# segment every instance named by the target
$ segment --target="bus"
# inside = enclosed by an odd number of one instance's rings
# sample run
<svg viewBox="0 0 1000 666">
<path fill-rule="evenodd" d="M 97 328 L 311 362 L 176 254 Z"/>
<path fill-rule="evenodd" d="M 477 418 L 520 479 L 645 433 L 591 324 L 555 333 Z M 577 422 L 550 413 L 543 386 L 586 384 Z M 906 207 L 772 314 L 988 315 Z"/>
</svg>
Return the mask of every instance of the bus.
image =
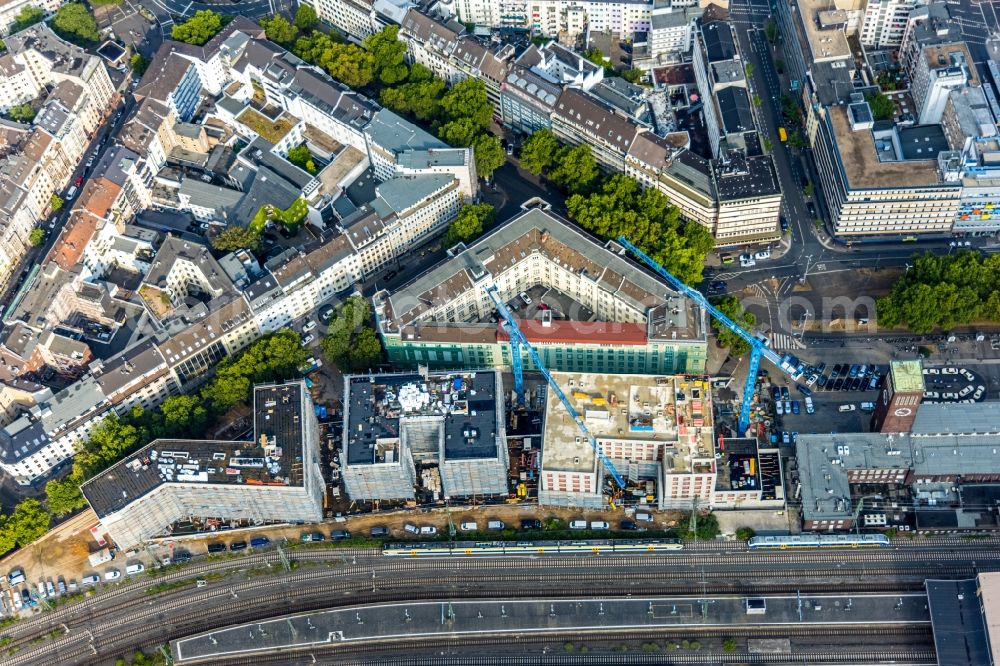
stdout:
<svg viewBox="0 0 1000 666">
<path fill-rule="evenodd" d="M 782 143 L 786 142 L 788 138 L 787 133 L 784 127 L 780 127 L 779 126 L 778 131 L 779 138 Z"/>
</svg>

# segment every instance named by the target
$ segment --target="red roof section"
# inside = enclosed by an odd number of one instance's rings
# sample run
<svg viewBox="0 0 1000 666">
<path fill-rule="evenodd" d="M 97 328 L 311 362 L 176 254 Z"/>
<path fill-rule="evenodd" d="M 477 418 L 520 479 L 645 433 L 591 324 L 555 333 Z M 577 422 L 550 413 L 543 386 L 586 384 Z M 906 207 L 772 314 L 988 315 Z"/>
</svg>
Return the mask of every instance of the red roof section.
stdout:
<svg viewBox="0 0 1000 666">
<path fill-rule="evenodd" d="M 544 326 L 540 320 L 517 320 L 517 324 L 529 342 L 543 344 L 590 344 L 643 345 L 647 344 L 647 329 L 644 323 L 593 322 L 562 320 L 553 320 L 550 326 Z M 507 342 L 510 338 L 501 326 L 498 335 L 498 341 Z"/>
</svg>

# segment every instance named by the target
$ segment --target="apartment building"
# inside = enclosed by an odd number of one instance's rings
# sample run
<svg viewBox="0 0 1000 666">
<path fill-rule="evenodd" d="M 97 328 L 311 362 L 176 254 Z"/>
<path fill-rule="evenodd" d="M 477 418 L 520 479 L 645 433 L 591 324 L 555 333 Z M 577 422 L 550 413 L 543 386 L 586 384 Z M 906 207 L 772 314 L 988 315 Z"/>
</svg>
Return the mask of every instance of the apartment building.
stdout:
<svg viewBox="0 0 1000 666">
<path fill-rule="evenodd" d="M 651 66 L 666 64 L 677 61 L 684 55 L 691 52 L 697 19 L 702 16 L 703 10 L 697 6 L 689 6 L 665 0 L 656 0 L 651 15 L 648 39 L 649 61 Z"/>
<path fill-rule="evenodd" d="M 683 372 L 698 373 L 704 368 L 706 331 L 703 313 L 636 266 L 613 245 L 605 247 L 566 221 L 541 208 L 530 208 L 467 247 L 460 245 L 452 249 L 452 257 L 392 293 L 381 291 L 374 296 L 377 324 L 391 361 L 399 367 L 475 368 L 512 366 L 507 332 L 494 320 L 494 308 L 485 288 L 496 285 L 502 298 L 517 302 L 519 294 L 541 286 L 560 294 L 559 316 L 523 319 L 518 323 L 549 368 L 568 371 L 613 372 L 648 374 Z M 522 350 L 524 367 L 533 367 L 532 359 Z M 594 318 L 581 319 L 584 313 L 593 313 Z"/>
<path fill-rule="evenodd" d="M 302 381 L 285 384 L 255 386 L 253 398 L 254 436 L 252 441 L 156 440 L 83 484 L 82 492 L 101 521 L 101 527 L 121 549 L 135 547 L 155 536 L 169 534 L 173 523 L 192 518 L 205 527 L 214 521 L 237 522 L 253 525 L 269 523 L 314 522 L 321 520 L 325 485 L 320 468 L 318 428 L 311 398 Z"/>
<path fill-rule="evenodd" d="M 751 109 L 743 61 L 738 49 L 733 27 L 726 21 L 709 21 L 701 25 L 696 35 L 693 53 L 693 66 L 698 86 L 704 101 L 706 127 L 713 156 L 718 158 L 721 153 L 733 148 L 744 149 L 757 143 L 755 122 Z"/>
<path fill-rule="evenodd" d="M 621 115 L 610 105 L 580 90 L 568 87 L 563 90 L 556 103 L 552 118 L 552 131 L 560 140 L 571 145 L 589 145 L 592 155 L 601 167 L 607 170 L 624 171 L 625 157 L 636 138 L 649 129 L 633 122 Z"/>
<path fill-rule="evenodd" d="M 861 43 L 866 47 L 877 49 L 882 49 L 900 46 L 911 12 L 921 3 L 916 0 L 866 0 L 863 17 L 859 32 Z"/>
<path fill-rule="evenodd" d="M 311 4 L 320 20 L 326 24 L 359 41 L 373 34 L 377 31 L 376 25 L 374 3 L 367 0 L 314 0 Z"/>
<path fill-rule="evenodd" d="M 931 45 L 921 48 L 922 56 L 913 62 L 910 92 L 916 105 L 916 114 L 918 122 L 922 124 L 933 124 L 940 123 L 951 92 L 968 86 L 979 87 L 980 81 L 967 46 L 964 42 Z"/>
<path fill-rule="evenodd" d="M 48 86 L 55 86 L 63 81 L 71 81 L 82 89 L 81 99 L 85 100 L 83 114 L 86 124 L 95 123 L 87 129 L 91 132 L 96 126 L 96 120 L 105 116 L 116 94 L 105 65 L 98 56 L 88 54 L 84 50 L 61 39 L 44 23 L 39 23 L 5 39 L 7 51 L 0 59 L 0 68 L 11 71 L 14 75 L 0 77 L 0 110 L 5 111 L 12 105 L 28 102 L 38 97 L 42 89 Z"/>
<path fill-rule="evenodd" d="M 344 377 L 345 412 L 342 439 L 342 471 L 348 496 L 354 501 L 382 501 L 412 499 L 433 500 L 467 497 L 506 496 L 508 459 L 505 428 L 504 393 L 500 373 L 492 370 L 441 373 L 358 375 Z"/>
<path fill-rule="evenodd" d="M 774 241 L 780 238 L 780 210 L 782 194 L 775 166 L 770 155 L 747 156 L 743 151 L 732 150 L 717 159 L 707 160 L 688 150 L 686 136 L 671 135 L 663 139 L 648 132 L 638 136 L 625 159 L 625 174 L 634 178 L 644 187 L 654 187 L 665 195 L 678 209 L 683 219 L 701 224 L 712 233 L 718 246 L 725 246 Z"/>
</svg>

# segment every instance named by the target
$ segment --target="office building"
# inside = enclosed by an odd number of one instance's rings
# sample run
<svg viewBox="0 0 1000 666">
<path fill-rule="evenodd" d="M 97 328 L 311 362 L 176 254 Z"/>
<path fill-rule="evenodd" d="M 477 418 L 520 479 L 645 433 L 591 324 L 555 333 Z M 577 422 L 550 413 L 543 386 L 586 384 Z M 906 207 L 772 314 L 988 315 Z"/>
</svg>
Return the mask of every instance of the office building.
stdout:
<svg viewBox="0 0 1000 666">
<path fill-rule="evenodd" d="M 268 523 L 316 522 L 321 520 L 325 485 L 320 468 L 317 426 L 312 401 L 303 381 L 285 384 L 255 386 L 253 399 L 254 433 L 253 441 L 177 440 L 156 440 L 86 482 L 81 490 L 101 522 L 101 527 L 121 549 L 132 548 L 158 536 L 169 535 L 174 522 L 191 519 L 203 527 L 221 523 L 258 525 Z"/>
<path fill-rule="evenodd" d="M 345 376 L 345 406 L 342 448 L 342 471 L 348 496 L 354 501 L 382 501 L 412 499 L 419 496 L 421 500 L 499 496 L 506 495 L 508 458 L 504 421 L 504 396 L 500 373 L 491 370 L 442 373 L 360 375 Z"/>
<path fill-rule="evenodd" d="M 746 149 L 748 141 L 754 146 L 757 141 L 754 119 L 751 108 L 743 61 L 738 49 L 733 27 L 728 22 L 713 20 L 701 24 L 695 38 L 693 64 L 698 88 L 704 100 L 704 118 L 712 153 L 715 158 L 729 149 Z"/>
<path fill-rule="evenodd" d="M 918 0 L 866 0 L 864 14 L 859 32 L 861 43 L 866 47 L 877 49 L 897 47 L 901 44 L 908 19 L 911 13 L 918 5 Z"/>
<path fill-rule="evenodd" d="M 520 314 L 519 325 L 552 370 L 649 374 L 700 373 L 704 369 L 707 331 L 703 312 L 631 261 L 614 243 L 603 245 L 563 219 L 538 207 L 526 210 L 467 247 L 460 245 L 451 250 L 451 257 L 395 291 L 379 291 L 374 298 L 376 321 L 391 362 L 400 367 L 415 368 L 420 365 L 441 368 L 505 368 L 511 365 L 507 334 L 497 322 L 487 288 L 496 285 L 500 296 L 518 311 L 524 306 L 519 293 L 550 294 L 548 310 Z M 533 368 L 532 361 L 522 349 L 524 367 Z"/>
</svg>

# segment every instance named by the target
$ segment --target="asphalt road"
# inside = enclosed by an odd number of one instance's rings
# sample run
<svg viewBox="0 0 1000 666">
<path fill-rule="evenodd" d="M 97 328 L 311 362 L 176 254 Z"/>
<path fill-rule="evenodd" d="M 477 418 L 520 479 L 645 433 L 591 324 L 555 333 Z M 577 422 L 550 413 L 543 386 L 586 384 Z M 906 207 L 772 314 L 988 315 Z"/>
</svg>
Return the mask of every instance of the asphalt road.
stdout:
<svg viewBox="0 0 1000 666">
<path fill-rule="evenodd" d="M 253 19 L 258 19 L 273 16 L 281 13 L 291 17 L 297 7 L 295 0 L 253 0 L 238 2 L 222 2 L 206 3 L 181 0 L 134 0 L 155 15 L 164 34 L 169 33 L 170 28 L 175 22 L 179 22 L 201 10 L 209 10 L 226 15 L 238 15 Z"/>
<path fill-rule="evenodd" d="M 751 552 L 732 542 L 693 544 L 685 551 L 664 555 L 553 557 L 496 559 L 490 558 L 387 559 L 369 550 L 292 550 L 286 554 L 294 560 L 327 566 L 302 566 L 284 573 L 274 551 L 190 563 L 153 579 L 145 576 L 102 588 L 93 596 L 47 613 L 40 613 L 4 630 L 18 650 L 7 664 L 91 663 L 124 654 L 137 647 L 240 622 L 260 620 L 307 608 L 335 607 L 339 605 L 433 598 L 524 598 L 557 592 L 579 595 L 585 589 L 591 597 L 688 593 L 698 585 L 706 594 L 740 593 L 757 594 L 803 590 L 882 591 L 919 590 L 924 577 L 956 578 L 1000 567 L 1000 554 L 996 539 L 969 541 L 942 539 L 898 542 L 895 549 Z M 178 587 L 153 594 L 147 590 L 158 583 L 177 583 Z M 56 637 L 33 644 L 32 640 L 61 628 Z M 205 587 L 195 587 L 194 578 L 207 579 Z"/>
</svg>

